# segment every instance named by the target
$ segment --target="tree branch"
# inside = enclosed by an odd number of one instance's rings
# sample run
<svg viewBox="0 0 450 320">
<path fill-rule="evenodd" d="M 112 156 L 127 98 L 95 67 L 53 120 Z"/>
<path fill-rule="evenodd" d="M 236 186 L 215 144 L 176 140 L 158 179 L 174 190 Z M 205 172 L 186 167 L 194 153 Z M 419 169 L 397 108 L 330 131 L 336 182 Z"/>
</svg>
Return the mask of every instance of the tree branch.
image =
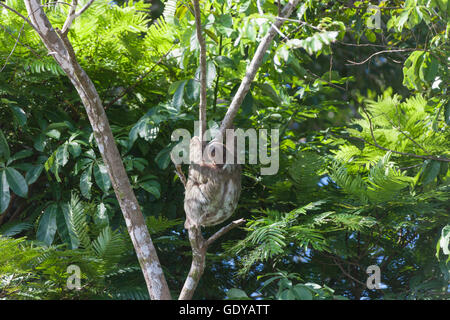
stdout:
<svg viewBox="0 0 450 320">
<path fill-rule="evenodd" d="M 8 63 L 8 62 L 10 58 L 14 52 L 17 45 L 20 41 L 20 37 L 24 28 L 25 24 L 25 22 L 24 22 L 19 32 L 18 37 L 10 53 L 7 57 L 3 66 L 0 70 L 1 73 L 5 68 Z"/>
<path fill-rule="evenodd" d="M 272 25 L 267 34 L 261 41 L 247 70 L 246 74 L 239 87 L 232 101 L 222 122 L 218 133 L 223 136 L 225 135 L 225 131 L 230 128 L 235 117 L 245 97 L 249 90 L 251 85 L 262 62 L 264 56 L 277 32 L 277 29 L 284 23 L 282 18 L 289 17 L 299 2 L 299 0 L 290 0 L 283 9 L 280 14 Z"/>
<path fill-rule="evenodd" d="M 0 6 L 1 6 L 10 11 L 14 13 L 21 18 L 26 22 L 32 27 L 35 29 L 36 29 L 29 19 L 24 16 L 21 14 L 16 10 L 1 2 L 0 1 Z"/>
<path fill-rule="evenodd" d="M 231 230 L 245 223 L 247 221 L 244 219 L 240 219 L 232 222 L 226 226 L 222 228 L 213 235 L 206 241 L 205 245 L 208 247 L 219 238 Z"/>
<path fill-rule="evenodd" d="M 179 297 L 179 300 L 188 300 L 192 299 L 193 295 L 204 272 L 207 250 L 210 245 L 219 238 L 231 230 L 245 223 L 245 219 L 240 219 L 232 222 L 218 231 L 207 240 L 204 239 L 201 232 L 201 227 L 193 227 L 188 229 L 189 238 L 192 250 L 192 261 L 190 270 L 187 278 L 186 279 Z"/>
<path fill-rule="evenodd" d="M 67 35 L 59 30 L 54 29 L 43 10 L 39 0 L 24 0 L 31 21 L 44 44 L 72 82 L 82 101 L 89 119 L 100 153 L 105 164 L 115 193 L 127 226 L 128 232 L 135 249 L 147 286 L 149 294 L 152 299 L 165 300 L 171 299 L 170 292 L 154 246 L 152 241 L 143 215 L 132 188 L 124 166 L 102 103 L 97 91 L 92 81 L 79 64 Z"/>
<path fill-rule="evenodd" d="M 196 28 L 197 38 L 199 43 L 200 49 L 199 61 L 200 71 L 200 91 L 199 114 L 199 119 L 200 123 L 199 134 L 200 141 L 203 141 L 203 136 L 206 129 L 206 119 L 207 97 L 206 69 L 206 45 L 205 40 L 202 34 L 201 15 L 199 0 L 193 0 Z"/>
<path fill-rule="evenodd" d="M 0 24 L 0 27 L 13 38 L 17 41 L 17 43 L 24 47 L 28 48 L 36 57 L 40 59 L 42 58 L 33 48 L 26 44 L 20 41 L 20 37 L 16 38 L 14 34 L 13 34 L 4 26 Z"/>
<path fill-rule="evenodd" d="M 65 22 L 62 28 L 62 33 L 66 35 L 68 32 L 68 31 L 76 17 L 75 15 L 76 13 L 76 9 L 78 5 L 78 0 L 72 0 L 72 3 L 69 9 L 69 12 Z"/>
</svg>

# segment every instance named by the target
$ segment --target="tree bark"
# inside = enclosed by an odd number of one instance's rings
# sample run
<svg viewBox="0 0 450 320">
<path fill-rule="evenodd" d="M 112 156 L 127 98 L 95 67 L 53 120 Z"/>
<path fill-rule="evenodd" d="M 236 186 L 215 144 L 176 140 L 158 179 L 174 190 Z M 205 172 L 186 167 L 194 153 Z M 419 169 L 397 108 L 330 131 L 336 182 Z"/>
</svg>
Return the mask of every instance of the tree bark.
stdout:
<svg viewBox="0 0 450 320">
<path fill-rule="evenodd" d="M 246 70 L 246 74 L 241 83 L 232 101 L 222 122 L 218 133 L 223 137 L 225 136 L 226 129 L 231 128 L 234 119 L 243 101 L 251 86 L 251 84 L 255 77 L 265 54 L 272 42 L 279 29 L 285 20 L 281 18 L 289 17 L 299 2 L 299 0 L 290 0 L 285 6 L 276 20 L 272 25 L 265 37 L 261 41 L 250 64 Z"/>
<path fill-rule="evenodd" d="M 153 244 L 142 213 L 128 178 L 118 149 L 116 144 L 105 112 L 100 98 L 92 81 L 77 61 L 72 47 L 65 33 L 53 28 L 41 6 L 40 0 L 24 0 L 27 9 L 30 21 L 49 51 L 49 55 L 52 55 L 64 71 L 76 89 L 83 103 L 93 130 L 100 153 L 105 164 L 121 209 L 143 273 L 151 299 L 171 299 L 170 292 L 159 261 L 156 250 Z"/>
</svg>

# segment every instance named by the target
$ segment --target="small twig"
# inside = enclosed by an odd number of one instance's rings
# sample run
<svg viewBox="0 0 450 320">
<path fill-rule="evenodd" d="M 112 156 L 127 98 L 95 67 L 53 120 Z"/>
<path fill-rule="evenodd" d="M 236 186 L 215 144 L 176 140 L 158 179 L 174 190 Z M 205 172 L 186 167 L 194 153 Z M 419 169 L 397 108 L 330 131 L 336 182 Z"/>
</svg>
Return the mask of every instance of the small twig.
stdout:
<svg viewBox="0 0 450 320">
<path fill-rule="evenodd" d="M 15 50 L 15 49 L 20 41 L 20 37 L 25 25 L 25 22 L 24 22 L 19 32 L 18 37 L 10 53 L 7 57 L 3 66 L 0 70 L 1 73 L 5 68 L 8 63 L 9 60 Z"/>
<path fill-rule="evenodd" d="M 339 262 L 333 256 L 333 259 L 335 263 L 339 268 L 343 274 L 352 280 L 359 284 L 363 285 L 365 288 L 366 284 L 352 276 L 350 273 L 345 271 L 345 270 Z"/>
<path fill-rule="evenodd" d="M 76 12 L 75 16 L 78 17 L 82 14 L 92 5 L 95 0 L 90 0 L 89 2 L 85 4 L 85 6 L 81 8 L 78 12 Z"/>
<path fill-rule="evenodd" d="M 405 49 L 400 49 L 388 50 L 384 50 L 374 53 L 364 60 L 359 62 L 356 62 L 348 60 L 346 60 L 350 63 L 345 65 L 361 65 L 365 63 L 374 57 L 380 54 L 387 53 L 402 52 L 406 52 L 419 50 L 421 49 L 416 49 L 409 48 Z"/>
<path fill-rule="evenodd" d="M 0 27 L 13 38 L 22 46 L 28 48 L 37 58 L 41 59 L 42 57 L 32 48 L 28 45 L 20 41 L 19 36 L 17 39 L 14 34 L 13 34 L 4 26 L 0 24 Z"/>
<path fill-rule="evenodd" d="M 238 220 L 232 221 L 231 223 L 226 226 L 222 228 L 214 234 L 205 242 L 205 246 L 208 247 L 215 241 L 226 233 L 235 228 L 245 223 L 247 221 L 244 219 L 240 219 Z"/>
<path fill-rule="evenodd" d="M 261 5 L 261 0 L 257 0 L 257 6 L 258 12 L 260 15 L 264 17 L 264 12 Z M 272 24 L 272 25 L 278 33 L 283 39 L 289 40 L 289 38 L 280 31 L 279 28 L 278 28 Z M 278 2 L 278 16 L 280 13 L 280 5 Z"/>
<path fill-rule="evenodd" d="M 0 6 L 1 6 L 10 11 L 14 13 L 21 18 L 26 22 L 34 29 L 37 31 L 38 31 L 37 29 L 29 19 L 21 14 L 16 10 L 12 8 L 1 2 L 0 1 Z"/>
</svg>

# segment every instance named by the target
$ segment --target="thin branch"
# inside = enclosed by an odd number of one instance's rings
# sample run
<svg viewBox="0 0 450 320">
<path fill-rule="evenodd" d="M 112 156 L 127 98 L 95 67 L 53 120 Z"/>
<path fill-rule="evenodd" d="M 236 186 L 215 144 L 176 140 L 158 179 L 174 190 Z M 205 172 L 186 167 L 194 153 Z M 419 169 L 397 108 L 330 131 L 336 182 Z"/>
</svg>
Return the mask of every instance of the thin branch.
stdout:
<svg viewBox="0 0 450 320">
<path fill-rule="evenodd" d="M 20 41 L 20 37 L 25 26 L 25 22 L 24 22 L 19 32 L 18 37 L 10 53 L 7 57 L 3 66 L 0 70 L 1 73 L 5 68 L 8 63 L 9 60 L 15 50 L 15 49 Z"/>
<path fill-rule="evenodd" d="M 42 57 L 42 56 L 38 54 L 35 50 L 28 45 L 20 41 L 20 39 L 15 37 L 15 35 L 10 32 L 6 27 L 0 24 L 0 27 L 13 38 L 22 46 L 28 48 L 37 58 L 41 59 Z"/>
<path fill-rule="evenodd" d="M 205 132 L 206 128 L 207 89 L 206 76 L 206 45 L 205 40 L 202 34 L 201 15 L 199 0 L 193 0 L 196 28 L 197 38 L 199 43 L 200 49 L 199 63 L 200 67 L 200 91 L 199 114 L 199 119 L 200 123 L 199 134 L 200 141 L 203 141 L 203 136 Z"/>
<path fill-rule="evenodd" d="M 16 10 L 12 8 L 1 2 L 0 1 L 0 6 L 1 6 L 10 11 L 14 13 L 21 18 L 37 31 L 38 31 L 36 27 L 33 24 L 28 18 L 24 16 Z"/>
<path fill-rule="evenodd" d="M 239 87 L 233 99 L 221 124 L 218 134 L 224 136 L 226 129 L 229 129 L 232 125 L 234 119 L 245 97 L 250 89 L 251 85 L 262 62 L 264 56 L 277 32 L 276 29 L 280 27 L 283 23 L 282 18 L 289 17 L 299 2 L 299 0 L 290 0 L 283 9 L 281 13 L 272 25 L 267 34 L 261 41 L 247 70 L 246 74 Z"/>
<path fill-rule="evenodd" d="M 125 89 L 117 96 L 111 101 L 107 104 L 106 104 L 104 108 L 105 110 L 112 106 L 115 103 L 127 94 L 129 93 L 147 77 L 170 53 L 175 45 L 176 44 L 174 44 L 148 71 L 138 77 L 135 83 L 134 83 Z"/>
<path fill-rule="evenodd" d="M 69 12 L 65 22 L 62 28 L 62 32 L 63 34 L 67 34 L 67 33 L 76 17 L 75 15 L 76 13 L 76 9 L 78 5 L 78 0 L 72 0 L 72 3 L 69 9 Z"/>
<path fill-rule="evenodd" d="M 205 246 L 208 247 L 215 241 L 222 236 L 231 230 L 245 223 L 247 221 L 244 219 L 240 219 L 232 222 L 226 226 L 222 228 L 213 235 L 206 241 Z"/>
<path fill-rule="evenodd" d="M 344 269 L 340 263 L 333 257 L 333 259 L 335 263 L 339 268 L 343 274 L 352 280 L 361 285 L 366 286 L 366 284 L 361 281 L 357 279 Z"/>
<path fill-rule="evenodd" d="M 75 17 L 79 17 L 82 14 L 92 5 L 95 0 L 90 0 L 89 2 L 85 4 L 85 6 L 81 8 L 77 13 L 76 11 Z"/>
<path fill-rule="evenodd" d="M 364 60 L 359 62 L 356 62 L 348 60 L 346 60 L 350 63 L 345 65 L 361 65 L 365 63 L 371 59 L 375 56 L 385 53 L 402 52 L 406 52 L 419 50 L 421 49 L 406 48 L 408 49 L 400 49 L 388 50 L 384 50 L 374 53 Z"/>
<path fill-rule="evenodd" d="M 364 106 L 360 106 L 367 117 L 369 123 L 370 131 L 373 141 L 373 145 L 382 150 L 402 155 L 417 158 L 424 159 L 428 159 L 445 162 L 450 162 L 450 159 L 446 158 L 437 157 L 430 155 L 420 155 L 409 153 L 392 150 L 384 147 L 378 144 L 377 142 L 374 134 L 372 121 Z M 363 139 L 354 137 L 357 139 L 366 142 L 368 142 Z"/>
</svg>

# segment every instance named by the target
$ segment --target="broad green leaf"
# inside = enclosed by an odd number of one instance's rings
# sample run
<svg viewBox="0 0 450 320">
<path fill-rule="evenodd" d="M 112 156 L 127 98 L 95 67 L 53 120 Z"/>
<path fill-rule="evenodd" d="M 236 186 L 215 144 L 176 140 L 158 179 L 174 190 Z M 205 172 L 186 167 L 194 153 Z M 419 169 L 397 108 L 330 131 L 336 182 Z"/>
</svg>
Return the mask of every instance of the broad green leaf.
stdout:
<svg viewBox="0 0 450 320">
<path fill-rule="evenodd" d="M 10 106 L 11 109 L 14 117 L 19 125 L 21 126 L 25 126 L 27 121 L 27 116 L 23 109 L 19 108 L 21 107 L 14 106 Z"/>
<path fill-rule="evenodd" d="M 44 243 L 48 246 L 52 244 L 55 234 L 57 230 L 56 218 L 59 206 L 55 202 L 46 209 L 44 213 L 41 217 L 39 223 L 38 229 L 36 235 L 36 239 Z"/>
<path fill-rule="evenodd" d="M 167 148 L 165 148 L 159 152 L 155 158 L 155 161 L 160 169 L 164 170 L 167 168 L 171 161 L 170 156 L 171 149 L 166 147 Z"/>
<path fill-rule="evenodd" d="M 69 144 L 65 143 L 59 147 L 58 148 L 55 153 L 55 164 L 58 166 L 64 167 L 68 162 L 69 160 L 69 156 L 68 145 Z"/>
<path fill-rule="evenodd" d="M 227 297 L 231 299 L 246 299 L 244 300 L 250 299 L 246 293 L 243 290 L 235 288 L 233 288 L 227 291 Z"/>
<path fill-rule="evenodd" d="M 25 179 L 28 185 L 30 185 L 32 184 L 38 179 L 44 168 L 44 166 L 40 164 L 40 165 L 33 166 L 32 168 L 28 170 L 25 176 Z"/>
<path fill-rule="evenodd" d="M 92 163 L 87 169 L 82 172 L 80 179 L 80 190 L 82 195 L 88 199 L 92 198 L 91 197 L 91 190 L 92 184 L 91 180 L 92 172 Z"/>
<path fill-rule="evenodd" d="M 200 84 L 197 80 L 191 79 L 187 82 L 186 86 L 185 95 L 187 99 L 188 102 L 193 103 L 198 101 L 199 100 L 200 88 Z"/>
<path fill-rule="evenodd" d="M 81 153 L 81 145 L 76 142 L 70 142 L 68 146 L 68 149 L 70 153 L 74 158 L 78 157 Z"/>
<path fill-rule="evenodd" d="M 25 150 L 20 151 L 16 153 L 10 158 L 9 163 L 13 162 L 14 161 L 26 158 L 32 155 L 33 155 L 33 151 L 29 149 L 25 149 Z"/>
<path fill-rule="evenodd" d="M 109 177 L 106 166 L 103 164 L 98 164 L 96 163 L 93 168 L 94 172 L 94 176 L 96 183 L 99 187 L 104 193 L 107 193 L 111 186 L 110 178 Z"/>
<path fill-rule="evenodd" d="M 150 180 L 150 181 L 141 182 L 139 185 L 145 190 L 155 196 L 155 198 L 159 199 L 160 197 L 160 193 L 161 187 L 158 181 L 154 180 Z"/>
<path fill-rule="evenodd" d="M 220 68 L 230 68 L 235 69 L 236 67 L 233 60 L 225 56 L 219 56 L 215 58 L 215 60 L 217 64 Z"/>
<path fill-rule="evenodd" d="M 446 103 L 446 104 L 444 108 L 444 120 L 446 123 L 446 124 L 450 126 L 450 101 L 449 99 Z"/>
<path fill-rule="evenodd" d="M 16 170 L 14 168 L 8 167 L 4 169 L 4 171 L 9 185 L 12 191 L 19 196 L 22 197 L 26 198 L 27 196 L 28 190 L 28 186 L 26 181 L 22 175 Z"/>
<path fill-rule="evenodd" d="M 33 145 L 36 150 L 40 152 L 43 152 L 44 149 L 47 144 L 47 142 L 45 137 L 43 134 L 39 134 L 34 140 L 34 144 Z"/>
<path fill-rule="evenodd" d="M 9 186 L 6 178 L 6 174 L 4 170 L 0 172 L 0 214 L 2 213 L 8 208 L 10 200 L 10 195 Z"/>
<path fill-rule="evenodd" d="M 293 291 L 298 300 L 312 300 L 312 294 L 310 290 L 303 285 L 298 284 L 293 287 Z"/>
<path fill-rule="evenodd" d="M 60 131 L 56 130 L 57 129 L 52 129 L 45 133 L 48 136 L 55 139 L 59 139 L 61 135 Z"/>
<path fill-rule="evenodd" d="M 5 136 L 4 135 L 2 130 L 0 128 L 0 161 L 2 160 L 6 161 L 9 160 L 10 156 L 10 150 Z"/>
<path fill-rule="evenodd" d="M 254 100 L 251 91 L 249 91 L 246 95 L 242 103 L 242 109 L 243 115 L 245 115 L 247 116 L 252 114 L 253 113 L 254 105 Z"/>
<path fill-rule="evenodd" d="M 233 26 L 232 16 L 229 14 L 223 14 L 218 16 L 216 20 L 214 25 L 217 30 L 218 31 L 224 35 L 228 37 L 230 36 L 233 31 L 232 24 Z"/>
<path fill-rule="evenodd" d="M 183 101 L 184 89 L 187 82 L 186 80 L 182 80 L 177 82 L 178 85 L 177 86 L 174 95 L 173 94 L 172 106 L 178 110 L 180 110 L 181 106 L 183 105 Z"/>
<path fill-rule="evenodd" d="M 432 160 L 431 162 L 427 163 L 426 167 L 423 173 L 423 185 L 425 185 L 435 180 L 438 175 L 440 171 L 440 162 L 438 161 Z"/>
</svg>

